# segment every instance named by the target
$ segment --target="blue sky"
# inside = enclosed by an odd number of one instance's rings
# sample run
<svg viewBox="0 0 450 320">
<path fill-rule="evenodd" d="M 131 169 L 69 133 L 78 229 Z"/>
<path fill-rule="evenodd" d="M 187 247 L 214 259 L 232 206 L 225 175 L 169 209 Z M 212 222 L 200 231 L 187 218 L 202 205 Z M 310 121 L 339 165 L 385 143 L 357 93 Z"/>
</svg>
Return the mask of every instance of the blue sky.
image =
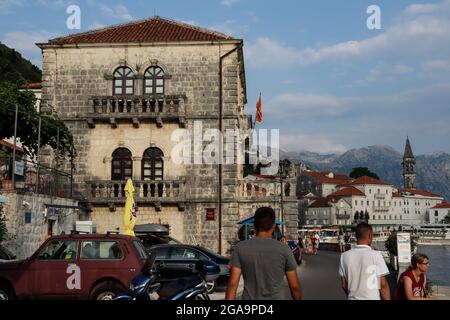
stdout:
<svg viewBox="0 0 450 320">
<path fill-rule="evenodd" d="M 40 67 L 41 63 L 40 51 L 33 43 L 74 32 L 66 28 L 66 9 L 69 4 L 77 4 L 81 7 L 82 19 L 81 31 L 158 15 L 226 33 L 244 39 L 248 96 L 247 113 L 253 113 L 259 92 L 263 93 L 264 128 L 280 128 L 281 148 L 292 151 L 341 152 L 349 149 L 379 144 L 389 145 L 400 151 L 404 148 L 406 134 L 410 136 L 415 154 L 450 151 L 450 0 L 423 1 L 389 0 L 319 0 L 311 1 L 211 0 L 117 1 L 95 0 L 0 0 L 0 41 L 16 49 Z M 377 4 L 381 9 L 381 30 L 369 30 L 366 25 L 368 5 Z"/>
</svg>

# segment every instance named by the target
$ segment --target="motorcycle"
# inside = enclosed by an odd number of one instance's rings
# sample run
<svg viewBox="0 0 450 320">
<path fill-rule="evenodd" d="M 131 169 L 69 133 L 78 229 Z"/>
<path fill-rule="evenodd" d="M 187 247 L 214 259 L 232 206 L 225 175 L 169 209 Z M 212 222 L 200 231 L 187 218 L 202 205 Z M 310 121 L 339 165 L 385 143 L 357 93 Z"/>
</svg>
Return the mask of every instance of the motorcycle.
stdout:
<svg viewBox="0 0 450 320">
<path fill-rule="evenodd" d="M 116 295 L 112 300 L 156 300 L 210 300 L 206 280 L 207 275 L 219 273 L 221 268 L 216 264 L 212 266 L 207 266 L 205 261 L 199 260 L 195 262 L 195 267 L 191 276 L 177 278 L 172 281 L 162 282 L 156 262 L 155 264 L 156 257 L 152 254 L 146 261 L 141 272 L 131 282 L 127 292 Z"/>
</svg>

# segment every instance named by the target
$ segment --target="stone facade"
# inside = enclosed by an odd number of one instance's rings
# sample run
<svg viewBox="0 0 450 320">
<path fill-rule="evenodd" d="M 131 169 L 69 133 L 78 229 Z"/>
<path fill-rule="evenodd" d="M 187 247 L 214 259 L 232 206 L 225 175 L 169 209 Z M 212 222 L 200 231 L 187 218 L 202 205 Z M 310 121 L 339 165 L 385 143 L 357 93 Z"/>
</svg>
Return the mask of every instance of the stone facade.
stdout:
<svg viewBox="0 0 450 320">
<path fill-rule="evenodd" d="M 76 45 L 54 45 L 50 43 L 40 45 L 43 51 L 43 106 L 54 107 L 70 129 L 74 136 L 77 154 L 74 182 L 78 195 L 90 204 L 92 209 L 91 218 L 96 220 L 98 231 L 122 229 L 122 220 L 124 198 L 120 195 L 122 182 L 112 182 L 112 153 L 118 148 L 126 148 L 132 153 L 133 171 L 132 177 L 139 186 L 135 198 L 139 207 L 138 224 L 152 222 L 168 223 L 171 227 L 172 235 L 185 243 L 196 242 L 218 251 L 227 252 L 230 240 L 236 238 L 237 223 L 240 219 L 239 184 L 243 176 L 242 160 L 237 145 L 225 146 L 224 159 L 228 159 L 230 147 L 235 151 L 233 164 L 175 164 L 172 152 L 178 144 L 170 139 L 177 129 L 188 129 L 186 134 L 194 136 L 196 124 L 201 122 L 203 134 L 209 129 L 219 129 L 219 99 L 222 95 L 222 130 L 236 129 L 243 135 L 248 118 L 243 114 L 246 101 L 244 65 L 241 40 L 222 41 L 147 43 L 93 43 Z M 150 66 L 160 67 L 164 73 L 164 86 L 163 109 L 149 116 L 143 113 L 144 100 L 153 98 L 144 94 L 144 75 Z M 142 173 L 142 158 L 145 150 L 150 147 L 159 148 L 164 155 L 164 175 L 162 181 L 145 182 Z M 120 67 L 130 68 L 133 73 L 133 94 L 119 102 L 120 98 L 113 95 L 114 72 Z M 219 249 L 219 214 L 222 208 L 222 245 Z M 206 221 L 206 209 L 215 209 L 214 221 Z M 219 169 L 222 173 L 222 205 L 219 204 Z M 203 149 L 194 143 L 191 145 L 192 159 Z M 124 111 L 111 111 L 114 103 L 123 103 Z M 224 60 L 220 71 L 220 58 L 230 52 Z M 153 190 L 160 190 L 162 194 L 154 195 Z M 222 93 L 219 88 L 222 81 Z"/>
<path fill-rule="evenodd" d="M 1 195 L 7 199 L 6 203 L 1 204 L 6 215 L 6 225 L 10 239 L 1 243 L 17 256 L 18 259 L 24 259 L 31 256 L 43 242 L 49 234 L 58 235 L 63 232 L 68 234 L 75 229 L 75 222 L 80 219 L 80 211 L 77 209 L 78 205 L 77 201 L 70 199 L 55 198 L 43 195 L 29 194 L 18 193 L 14 191 L 5 192 Z"/>
</svg>

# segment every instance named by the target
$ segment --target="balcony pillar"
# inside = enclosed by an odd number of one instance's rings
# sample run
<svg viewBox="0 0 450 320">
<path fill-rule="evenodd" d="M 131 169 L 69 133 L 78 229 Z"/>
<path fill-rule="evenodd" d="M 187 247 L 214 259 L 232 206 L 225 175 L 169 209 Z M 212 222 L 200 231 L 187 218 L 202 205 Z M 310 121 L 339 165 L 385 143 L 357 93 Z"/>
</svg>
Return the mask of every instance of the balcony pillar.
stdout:
<svg viewBox="0 0 450 320">
<path fill-rule="evenodd" d="M 142 162 L 142 157 L 135 156 L 131 159 L 133 159 L 133 180 L 140 180 L 141 176 L 142 166 L 141 168 Z"/>
</svg>

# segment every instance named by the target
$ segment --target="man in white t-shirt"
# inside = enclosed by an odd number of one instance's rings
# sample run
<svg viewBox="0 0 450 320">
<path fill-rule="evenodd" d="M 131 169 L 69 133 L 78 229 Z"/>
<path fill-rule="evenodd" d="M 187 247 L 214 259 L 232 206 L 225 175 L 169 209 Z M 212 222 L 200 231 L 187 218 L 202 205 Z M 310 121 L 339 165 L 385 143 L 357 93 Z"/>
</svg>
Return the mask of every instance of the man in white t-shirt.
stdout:
<svg viewBox="0 0 450 320">
<path fill-rule="evenodd" d="M 366 223 L 360 223 L 356 229 L 357 244 L 354 249 L 348 251 L 342 254 L 340 263 L 339 274 L 341 277 L 341 284 L 348 297 L 348 300 L 381 300 L 391 300 L 389 285 L 386 276 L 389 272 L 385 262 L 380 252 L 374 250 L 370 247 L 373 239 L 373 231 L 371 226 Z"/>
</svg>

